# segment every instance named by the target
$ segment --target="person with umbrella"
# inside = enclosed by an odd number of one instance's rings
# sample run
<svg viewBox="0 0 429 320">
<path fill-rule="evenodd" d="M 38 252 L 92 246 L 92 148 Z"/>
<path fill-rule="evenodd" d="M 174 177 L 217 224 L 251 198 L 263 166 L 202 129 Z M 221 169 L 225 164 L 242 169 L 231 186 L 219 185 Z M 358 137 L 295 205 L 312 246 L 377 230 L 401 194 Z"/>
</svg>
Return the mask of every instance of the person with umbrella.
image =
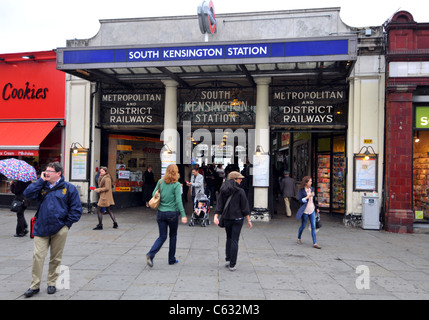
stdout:
<svg viewBox="0 0 429 320">
<path fill-rule="evenodd" d="M 19 204 L 12 211 L 17 212 L 17 224 L 15 237 L 24 237 L 28 232 L 27 228 L 28 226 L 24 216 L 24 212 L 28 205 L 28 200 L 24 199 L 23 192 L 32 180 L 37 180 L 36 169 L 27 163 L 27 162 L 13 158 L 3 160 L 0 160 L 0 173 L 6 176 L 8 179 L 13 180 L 10 185 L 11 191 L 15 196 L 13 202 Z"/>
<path fill-rule="evenodd" d="M 24 191 L 31 182 L 31 181 L 24 182 L 17 180 L 13 180 L 10 185 L 11 192 L 15 194 L 14 200 L 23 203 L 19 207 L 17 213 L 16 211 L 17 216 L 17 220 L 16 233 L 13 237 L 24 237 L 28 232 L 28 225 L 25 218 L 24 213 L 30 201 L 24 198 L 23 193 Z"/>
</svg>

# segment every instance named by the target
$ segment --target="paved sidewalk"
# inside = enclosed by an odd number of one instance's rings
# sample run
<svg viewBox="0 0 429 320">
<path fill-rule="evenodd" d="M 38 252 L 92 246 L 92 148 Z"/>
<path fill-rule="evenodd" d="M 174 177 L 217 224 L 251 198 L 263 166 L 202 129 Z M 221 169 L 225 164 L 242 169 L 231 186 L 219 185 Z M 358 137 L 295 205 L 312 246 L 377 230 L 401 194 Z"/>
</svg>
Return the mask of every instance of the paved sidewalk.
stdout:
<svg viewBox="0 0 429 320">
<path fill-rule="evenodd" d="M 46 293 L 47 257 L 40 293 L 31 298 L 35 300 L 89 299 L 117 300 L 121 299 L 208 300 L 250 299 L 263 300 L 288 299 L 429 299 L 429 234 L 392 234 L 382 231 L 373 231 L 346 228 L 338 218 L 322 215 L 323 226 L 317 234 L 322 250 L 312 249 L 311 233 L 305 229 L 302 245 L 297 246 L 296 239 L 299 222 L 293 217 L 276 216 L 270 223 L 256 222 L 252 231 L 243 226 L 236 272 L 230 272 L 224 265 L 225 232 L 213 224 L 207 227 L 180 225 L 176 256 L 180 263 L 172 266 L 167 264 L 168 240 L 155 259 L 153 268 L 147 267 L 145 255 L 159 234 L 154 211 L 144 208 L 115 210 L 119 228 L 113 230 L 110 218 L 104 215 L 104 231 L 92 231 L 97 222 L 96 215 L 84 214 L 81 220 L 71 228 L 64 251 L 63 264 L 69 271 L 69 288 L 59 290 L 53 296 Z M 13 238 L 17 216 L 6 209 L 0 209 L 0 299 L 25 299 L 23 294 L 30 285 L 32 260 L 33 242 L 29 237 Z M 30 210 L 26 212 L 27 222 L 34 212 Z"/>
</svg>

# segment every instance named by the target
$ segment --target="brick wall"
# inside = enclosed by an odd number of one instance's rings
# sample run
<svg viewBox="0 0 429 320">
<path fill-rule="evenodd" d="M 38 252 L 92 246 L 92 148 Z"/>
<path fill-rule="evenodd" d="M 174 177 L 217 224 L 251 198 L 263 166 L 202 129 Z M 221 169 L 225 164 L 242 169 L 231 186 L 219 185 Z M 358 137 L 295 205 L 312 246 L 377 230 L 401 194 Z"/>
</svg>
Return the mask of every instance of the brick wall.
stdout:
<svg viewBox="0 0 429 320">
<path fill-rule="evenodd" d="M 387 231 L 403 233 L 413 233 L 412 187 L 413 139 L 413 123 L 412 119 L 413 115 L 412 92 L 398 92 L 395 90 L 387 93 L 386 124 L 386 166 L 385 170 L 386 194 L 386 207 L 385 227 Z M 400 90 L 405 90 L 402 86 Z"/>
</svg>

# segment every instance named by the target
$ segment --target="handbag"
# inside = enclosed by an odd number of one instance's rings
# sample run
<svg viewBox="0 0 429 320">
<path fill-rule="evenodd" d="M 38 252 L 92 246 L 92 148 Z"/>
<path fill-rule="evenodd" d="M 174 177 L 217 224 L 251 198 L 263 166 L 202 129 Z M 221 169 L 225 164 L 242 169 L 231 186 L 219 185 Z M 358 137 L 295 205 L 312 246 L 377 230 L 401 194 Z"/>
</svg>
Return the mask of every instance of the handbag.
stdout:
<svg viewBox="0 0 429 320">
<path fill-rule="evenodd" d="M 321 223 L 320 214 L 316 212 L 316 229 L 320 229 L 322 225 Z"/>
<path fill-rule="evenodd" d="M 24 204 L 24 201 L 22 200 L 16 200 L 16 199 L 12 202 L 10 210 L 14 212 L 19 212 L 22 208 Z"/>
<path fill-rule="evenodd" d="M 232 193 L 228 198 L 223 209 L 221 217 L 219 218 L 219 222 L 218 226 L 221 228 L 224 228 L 225 227 L 224 214 L 225 213 L 228 206 L 233 195 Z"/>
<path fill-rule="evenodd" d="M 161 181 L 158 186 L 158 188 L 155 193 L 153 197 L 150 199 L 149 203 L 149 207 L 153 209 L 157 210 L 160 204 L 161 197 L 160 190 L 160 186 L 162 182 L 163 181 Z"/>
<path fill-rule="evenodd" d="M 33 216 L 30 220 L 30 238 L 32 238 L 33 240 L 34 236 L 33 232 L 37 217 L 37 215 Z"/>
</svg>

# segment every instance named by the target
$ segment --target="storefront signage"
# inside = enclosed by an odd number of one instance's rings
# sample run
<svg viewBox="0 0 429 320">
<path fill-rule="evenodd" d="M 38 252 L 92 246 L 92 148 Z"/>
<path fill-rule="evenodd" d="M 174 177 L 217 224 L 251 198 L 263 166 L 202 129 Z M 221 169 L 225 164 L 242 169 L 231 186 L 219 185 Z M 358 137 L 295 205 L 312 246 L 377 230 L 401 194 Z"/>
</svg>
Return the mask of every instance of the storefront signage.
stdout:
<svg viewBox="0 0 429 320">
<path fill-rule="evenodd" d="M 254 104 L 254 89 L 223 88 L 221 89 L 203 89 L 181 90 L 180 95 L 180 100 L 178 114 L 179 123 L 183 123 L 183 121 L 191 121 L 192 124 L 201 125 L 240 125 L 253 124 L 255 119 Z"/>
<path fill-rule="evenodd" d="M 208 45 L 190 46 L 164 47 L 141 48 L 109 49 L 99 49 L 79 50 L 63 49 L 60 53 L 64 54 L 57 66 L 60 69 L 67 69 L 66 65 L 99 64 L 126 63 L 140 62 L 169 61 L 177 61 L 235 59 L 266 58 L 291 57 L 339 55 L 351 55 L 354 57 L 356 54 L 349 46 L 350 39 L 333 39 L 331 40 L 301 41 L 297 42 L 258 43 L 238 44 Z M 345 57 L 348 59 L 353 57 Z"/>
<path fill-rule="evenodd" d="M 153 92 L 130 93 L 124 92 L 110 92 L 112 93 L 103 92 L 101 96 L 101 121 L 103 125 L 163 125 L 164 105 L 164 94 L 160 91 L 155 91 Z"/>
<path fill-rule="evenodd" d="M 2 93 L 2 99 L 6 101 L 12 99 L 17 99 L 21 100 L 22 99 L 33 100 L 46 99 L 49 88 L 37 88 L 35 84 L 31 85 L 28 81 L 21 87 L 17 87 L 13 84 L 9 82 L 4 87 Z"/>
<path fill-rule="evenodd" d="M 338 88 L 303 90 L 289 89 L 284 87 L 273 89 L 271 100 L 271 124 L 276 125 L 345 125 L 347 121 L 346 113 L 347 109 L 347 100 L 345 88 Z"/>
<path fill-rule="evenodd" d="M 14 120 L 29 119 L 65 119 L 65 73 L 56 69 L 55 53 L 52 53 L 52 59 L 41 62 L 27 62 L 5 63 L 0 63 L 0 119 Z"/>
<path fill-rule="evenodd" d="M 429 107 L 416 107 L 416 128 L 423 129 L 429 129 Z"/>
<path fill-rule="evenodd" d="M 39 155 L 39 151 L 37 150 L 0 150 L 0 156 L 37 156 Z"/>
</svg>

